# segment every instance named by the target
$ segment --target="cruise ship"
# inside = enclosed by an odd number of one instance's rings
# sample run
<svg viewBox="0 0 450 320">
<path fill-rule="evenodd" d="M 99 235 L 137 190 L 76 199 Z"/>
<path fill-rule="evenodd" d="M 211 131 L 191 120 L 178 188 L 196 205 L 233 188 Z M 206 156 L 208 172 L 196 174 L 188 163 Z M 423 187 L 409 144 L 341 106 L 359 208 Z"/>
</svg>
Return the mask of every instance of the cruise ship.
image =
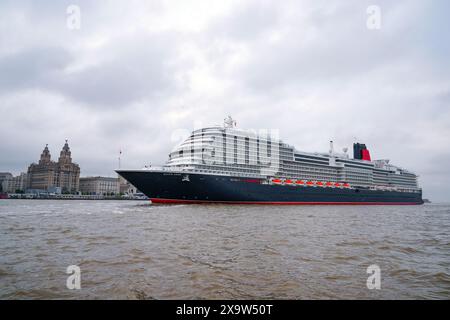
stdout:
<svg viewBox="0 0 450 320">
<path fill-rule="evenodd" d="M 236 128 L 236 123 L 231 117 L 227 117 L 223 124 L 194 130 L 191 135 L 170 153 L 168 161 L 162 167 L 149 167 L 135 170 L 120 169 L 115 171 L 151 199 L 152 203 L 181 203 L 186 204 L 205 203 L 295 205 L 307 204 L 350 205 L 412 205 L 423 204 L 421 188 L 418 186 L 417 175 L 403 168 L 390 164 L 389 160 L 372 160 L 369 150 L 365 144 L 353 143 L 353 158 L 348 153 L 348 149 L 344 148 L 342 152 L 335 152 L 332 140 L 328 152 L 321 153 L 303 152 L 279 139 L 277 132 L 266 130 L 244 130 Z"/>
</svg>

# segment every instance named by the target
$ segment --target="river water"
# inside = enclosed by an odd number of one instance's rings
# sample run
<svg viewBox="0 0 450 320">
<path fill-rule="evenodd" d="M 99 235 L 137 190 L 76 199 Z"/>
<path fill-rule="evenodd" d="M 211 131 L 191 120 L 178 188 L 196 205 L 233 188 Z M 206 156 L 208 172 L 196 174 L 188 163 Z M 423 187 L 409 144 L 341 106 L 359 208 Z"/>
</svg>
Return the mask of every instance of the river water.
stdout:
<svg viewBox="0 0 450 320">
<path fill-rule="evenodd" d="M 450 299 L 450 204 L 428 204 L 421 206 L 321 206 L 154 205 L 143 201 L 0 200 L 0 299 L 272 299 Z M 69 290 L 66 285 L 67 275 L 66 270 L 69 265 L 80 266 L 81 289 Z M 366 269 L 372 265 L 380 266 L 380 289 L 369 290 L 366 283 L 369 276 Z"/>
</svg>

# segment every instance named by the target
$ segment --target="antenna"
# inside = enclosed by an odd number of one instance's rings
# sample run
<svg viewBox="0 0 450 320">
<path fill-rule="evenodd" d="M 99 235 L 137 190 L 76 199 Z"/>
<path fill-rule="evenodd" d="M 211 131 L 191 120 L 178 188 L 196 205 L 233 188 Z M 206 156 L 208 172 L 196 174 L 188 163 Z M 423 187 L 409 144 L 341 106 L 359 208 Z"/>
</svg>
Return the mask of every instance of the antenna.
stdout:
<svg viewBox="0 0 450 320">
<path fill-rule="evenodd" d="M 334 154 L 334 147 L 332 139 L 330 142 L 330 148 L 329 152 L 332 157 Z"/>
<path fill-rule="evenodd" d="M 122 151 L 120 148 L 119 152 L 118 163 L 118 167 L 120 170 L 121 164 L 121 157 Z"/>
</svg>

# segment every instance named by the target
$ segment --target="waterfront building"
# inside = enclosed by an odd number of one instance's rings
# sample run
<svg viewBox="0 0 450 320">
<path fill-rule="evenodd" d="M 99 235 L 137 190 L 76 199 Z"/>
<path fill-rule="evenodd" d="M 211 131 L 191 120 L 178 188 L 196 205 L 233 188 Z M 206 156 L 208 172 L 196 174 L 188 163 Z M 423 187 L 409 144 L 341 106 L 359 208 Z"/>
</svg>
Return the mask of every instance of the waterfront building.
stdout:
<svg viewBox="0 0 450 320">
<path fill-rule="evenodd" d="M 117 178 L 96 176 L 97 177 L 84 177 L 80 178 L 80 186 L 79 190 L 84 194 L 93 195 L 108 195 L 115 194 L 113 195 L 119 194 L 120 190 L 119 185 L 119 179 Z"/>
<path fill-rule="evenodd" d="M 3 191 L 2 186 L 3 181 L 9 179 L 10 179 L 14 176 L 11 173 L 7 172 L 0 172 L 0 192 L 5 192 L 7 191 Z"/>
<path fill-rule="evenodd" d="M 11 173 L 7 172 L 0 172 L 0 182 L 1 182 L 6 179 L 11 178 L 14 176 Z"/>
<path fill-rule="evenodd" d="M 43 190 L 47 191 L 55 188 L 61 188 L 62 192 L 76 193 L 79 189 L 79 184 L 80 168 L 78 164 L 72 162 L 71 153 L 67 139 L 60 153 L 60 156 L 57 162 L 51 160 L 50 152 L 47 144 L 42 153 L 39 162 L 31 164 L 28 169 L 28 189 Z"/>
<path fill-rule="evenodd" d="M 22 173 L 14 178 L 11 174 L 11 176 L 3 180 L 1 184 L 3 192 L 10 193 L 15 193 L 19 191 L 21 192 L 26 190 L 28 179 L 28 174 L 26 173 Z"/>
</svg>

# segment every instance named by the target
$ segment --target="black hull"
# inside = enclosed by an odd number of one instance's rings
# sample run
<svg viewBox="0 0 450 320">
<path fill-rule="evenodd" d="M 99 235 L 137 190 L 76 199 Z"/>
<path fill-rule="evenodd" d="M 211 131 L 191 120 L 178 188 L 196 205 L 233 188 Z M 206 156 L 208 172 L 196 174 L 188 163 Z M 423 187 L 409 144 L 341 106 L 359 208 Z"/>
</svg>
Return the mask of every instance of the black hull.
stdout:
<svg viewBox="0 0 450 320">
<path fill-rule="evenodd" d="M 256 179 L 194 173 L 188 173 L 189 181 L 183 181 L 186 173 L 137 170 L 116 170 L 119 174 L 147 196 L 155 203 L 223 203 L 246 204 L 364 204 L 399 204 L 408 205 L 423 204 L 422 193 L 377 190 L 341 188 L 292 186 L 283 185 L 261 184 L 262 180 Z"/>
</svg>

